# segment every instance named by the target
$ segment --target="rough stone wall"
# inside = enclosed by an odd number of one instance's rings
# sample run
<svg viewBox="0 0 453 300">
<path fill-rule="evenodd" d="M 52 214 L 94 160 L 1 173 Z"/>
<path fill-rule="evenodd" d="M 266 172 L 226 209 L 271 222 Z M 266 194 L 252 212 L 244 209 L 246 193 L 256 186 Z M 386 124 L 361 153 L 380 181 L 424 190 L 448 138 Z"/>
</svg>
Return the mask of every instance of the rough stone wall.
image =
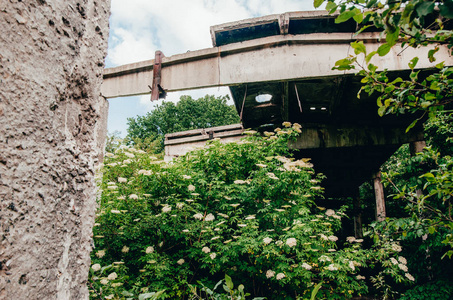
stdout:
<svg viewBox="0 0 453 300">
<path fill-rule="evenodd" d="M 88 299 L 88 290 L 86 285 L 90 261 L 89 254 L 91 250 L 91 229 L 94 221 L 96 192 L 94 177 L 95 167 L 101 156 L 105 136 L 107 101 L 100 96 L 100 87 L 107 46 L 110 0 L 0 0 L 0 271 L 0 299 Z"/>
</svg>

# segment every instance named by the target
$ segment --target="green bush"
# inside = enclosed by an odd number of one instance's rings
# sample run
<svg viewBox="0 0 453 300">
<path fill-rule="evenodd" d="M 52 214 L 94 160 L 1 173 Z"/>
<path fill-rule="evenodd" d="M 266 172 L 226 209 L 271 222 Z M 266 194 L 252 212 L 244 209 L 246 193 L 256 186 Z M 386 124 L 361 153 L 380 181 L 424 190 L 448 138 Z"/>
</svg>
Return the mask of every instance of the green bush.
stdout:
<svg viewBox="0 0 453 300">
<path fill-rule="evenodd" d="M 248 137 L 239 142 L 224 144 L 217 140 L 209 142 L 206 147 L 192 152 L 169 164 L 157 160 L 143 151 L 124 147 L 106 155 L 101 187 L 102 193 L 94 229 L 95 249 L 92 255 L 92 266 L 89 285 L 92 299 L 132 299 L 161 290 L 159 297 L 174 299 L 189 299 L 194 288 L 213 287 L 227 275 L 252 295 L 272 299 L 308 299 L 316 286 L 320 287 L 318 298 L 342 299 L 366 293 L 371 280 L 361 273 L 364 268 L 370 275 L 373 267 L 377 270 L 374 275 L 387 277 L 406 282 L 411 277 L 403 263 L 394 264 L 401 249 L 396 241 L 389 241 L 369 250 L 361 249 L 362 240 L 349 237 L 341 242 L 336 235 L 341 228 L 342 209 L 336 211 L 316 206 L 314 199 L 322 196 L 321 175 L 316 175 L 308 159 L 293 160 L 287 146 L 289 140 L 294 138 L 302 131 L 299 124 L 283 123 L 287 127 L 261 137 L 256 132 L 248 131 Z"/>
</svg>

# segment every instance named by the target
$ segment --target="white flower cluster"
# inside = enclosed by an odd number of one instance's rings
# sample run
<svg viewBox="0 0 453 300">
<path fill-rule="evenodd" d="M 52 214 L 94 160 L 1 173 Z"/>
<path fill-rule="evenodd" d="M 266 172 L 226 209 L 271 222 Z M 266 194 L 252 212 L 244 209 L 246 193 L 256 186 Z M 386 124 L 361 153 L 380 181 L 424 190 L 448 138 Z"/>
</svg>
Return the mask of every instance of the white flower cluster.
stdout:
<svg viewBox="0 0 453 300">
<path fill-rule="evenodd" d="M 312 266 L 304 262 L 302 265 L 302 267 L 306 269 L 307 270 L 311 270 L 312 268 Z"/>
<path fill-rule="evenodd" d="M 213 214 L 209 213 L 205 218 L 205 221 L 213 221 L 215 218 Z"/>
<path fill-rule="evenodd" d="M 105 256 L 105 250 L 100 250 L 98 251 L 97 251 L 95 255 L 99 258 L 101 258 Z"/>
<path fill-rule="evenodd" d="M 279 180 L 279 178 L 273 173 L 270 172 L 266 174 L 269 178 L 275 180 Z"/>
<path fill-rule="evenodd" d="M 235 180 L 234 183 L 235 184 L 241 185 L 242 184 L 247 184 L 248 182 L 244 180 Z"/>
<path fill-rule="evenodd" d="M 323 255 L 319 257 L 319 261 L 322 262 L 326 262 L 326 261 L 330 262 L 332 260 L 327 256 Z"/>
<path fill-rule="evenodd" d="M 210 248 L 205 246 L 205 247 L 202 248 L 202 252 L 207 253 L 211 252 Z"/>
<path fill-rule="evenodd" d="M 402 264 L 398 264 L 398 266 L 402 271 L 407 272 L 408 271 L 408 267 L 406 265 Z"/>
<path fill-rule="evenodd" d="M 328 237 L 328 241 L 329 240 L 333 242 L 336 242 L 338 239 L 339 238 L 333 235 L 332 235 Z"/>
<path fill-rule="evenodd" d="M 271 278 L 275 276 L 275 272 L 271 270 L 267 270 L 266 275 L 267 278 Z"/>
<path fill-rule="evenodd" d="M 195 217 L 193 218 L 200 220 L 204 219 L 203 218 L 203 214 L 199 213 L 196 214 L 192 216 Z"/>
<path fill-rule="evenodd" d="M 162 212 L 167 213 L 165 212 L 170 212 L 172 208 L 170 208 L 172 207 L 168 205 L 164 205 L 162 209 Z"/>
<path fill-rule="evenodd" d="M 297 245 L 297 240 L 294 238 L 291 238 L 287 239 L 286 243 L 289 247 L 293 247 Z"/>
<path fill-rule="evenodd" d="M 112 272 L 114 273 L 109 274 L 107 278 L 109 280 L 115 280 L 118 276 L 116 272 Z"/>
<path fill-rule="evenodd" d="M 147 247 L 145 251 L 147 255 L 148 254 L 155 252 L 154 251 L 154 247 L 150 246 L 148 247 Z"/>
<path fill-rule="evenodd" d="M 264 244 L 266 244 L 266 245 L 272 242 L 272 238 L 268 237 L 267 237 L 263 239 Z"/>
<path fill-rule="evenodd" d="M 101 269 L 101 265 L 99 264 L 94 264 L 91 268 L 96 272 L 100 270 Z"/>
<path fill-rule="evenodd" d="M 407 278 L 411 281 L 415 281 L 415 279 L 411 274 L 407 273 L 405 273 L 405 277 Z"/>
<path fill-rule="evenodd" d="M 398 259 L 399 262 L 405 265 L 407 265 L 407 261 L 406 258 L 405 258 L 401 256 L 399 256 Z"/>
<path fill-rule="evenodd" d="M 139 175 L 143 174 L 142 175 L 148 176 L 152 175 L 152 171 L 150 170 L 139 170 L 138 173 Z"/>
<path fill-rule="evenodd" d="M 351 243 L 356 242 L 354 243 L 359 243 L 363 242 L 363 239 L 356 239 L 355 237 L 351 236 L 350 236 L 346 238 L 346 241 Z"/>
<path fill-rule="evenodd" d="M 402 247 L 400 245 L 396 244 L 392 244 L 392 250 L 396 252 L 400 252 L 402 251 Z"/>
<path fill-rule="evenodd" d="M 333 264 L 331 264 L 326 268 L 330 271 L 336 271 L 339 269 Z"/>
</svg>

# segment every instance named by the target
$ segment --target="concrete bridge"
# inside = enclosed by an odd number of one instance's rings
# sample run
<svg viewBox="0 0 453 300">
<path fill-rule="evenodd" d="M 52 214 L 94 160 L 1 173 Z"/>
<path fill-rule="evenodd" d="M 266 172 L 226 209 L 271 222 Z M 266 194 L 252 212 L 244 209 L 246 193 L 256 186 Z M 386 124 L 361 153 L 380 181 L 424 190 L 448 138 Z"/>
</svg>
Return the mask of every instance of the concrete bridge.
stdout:
<svg viewBox="0 0 453 300">
<path fill-rule="evenodd" d="M 361 86 L 360 78 L 354 75 L 355 70 L 347 71 L 332 70 L 335 62 L 353 53 L 349 43 L 356 40 L 364 42 L 369 52 L 377 49 L 380 45 L 380 32 L 370 30 L 355 36 L 356 24 L 352 21 L 335 25 L 334 17 L 323 11 L 307 11 L 273 15 L 219 25 L 211 27 L 211 34 L 214 47 L 167 57 L 158 51 L 155 59 L 104 70 L 102 93 L 105 98 L 148 94 L 152 93 L 152 100 L 164 97 L 166 92 L 221 86 L 229 86 L 244 128 L 257 128 L 261 130 L 270 130 L 281 125 L 283 121 L 298 122 L 304 126 L 302 137 L 291 146 L 298 150 L 296 156 L 311 157 L 317 170 L 327 175 L 325 184 L 327 196 L 349 196 L 355 193 L 358 186 L 378 171 L 380 166 L 401 144 L 424 140 L 420 127 L 415 128 L 406 135 L 405 130 L 416 116 L 377 116 L 376 98 L 363 96 L 358 100 L 357 93 Z M 388 69 L 393 77 L 409 72 L 408 63 L 415 56 L 421 58 L 417 67 L 427 72 L 435 65 L 427 60 L 428 49 L 401 48 L 396 45 L 386 57 L 375 56 L 370 62 L 384 69 Z M 447 47 L 439 49 L 437 62 L 444 60 L 448 66 L 453 64 Z M 202 140 L 208 139 L 207 133 L 179 134 L 179 138 L 197 140 L 196 136 L 200 134 Z M 178 144 L 178 134 L 167 138 L 167 146 Z"/>
</svg>

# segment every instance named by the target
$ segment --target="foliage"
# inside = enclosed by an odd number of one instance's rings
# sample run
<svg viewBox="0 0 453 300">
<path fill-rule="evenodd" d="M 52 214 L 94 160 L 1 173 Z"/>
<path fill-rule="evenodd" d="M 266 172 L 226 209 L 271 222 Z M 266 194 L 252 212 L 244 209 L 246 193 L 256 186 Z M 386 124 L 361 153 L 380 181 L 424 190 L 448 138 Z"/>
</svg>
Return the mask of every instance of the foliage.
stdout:
<svg viewBox="0 0 453 300">
<path fill-rule="evenodd" d="M 106 139 L 105 151 L 108 152 L 113 152 L 120 147 L 120 146 L 123 142 L 123 139 L 121 139 L 119 131 L 115 131 L 111 133 L 108 133 Z"/>
<path fill-rule="evenodd" d="M 409 62 L 410 73 L 408 77 L 403 76 L 394 78 L 388 75 L 387 71 L 379 72 L 378 67 L 370 62 L 375 55 L 384 56 L 388 54 L 392 48 L 400 41 L 402 47 L 429 47 L 428 58 L 430 62 L 436 61 L 436 54 L 442 45 L 453 46 L 453 32 L 444 28 L 448 28 L 450 20 L 453 15 L 453 4 L 450 0 L 436 1 L 412 0 L 386 1 L 382 2 L 374 0 L 328 0 L 326 8 L 332 13 L 338 10 L 340 14 L 336 19 L 337 23 L 344 22 L 352 18 L 359 24 L 360 28 L 357 33 L 368 30 L 372 27 L 382 31 L 385 41 L 376 51 L 369 52 L 362 40 L 350 43 L 356 54 L 336 62 L 335 69 L 344 70 L 359 68 L 359 74 L 365 78 L 361 79 L 364 84 L 361 91 L 371 94 L 375 92 L 379 94 L 378 103 L 380 115 L 423 112 L 428 113 L 432 116 L 437 112 L 452 103 L 453 97 L 453 68 L 445 66 L 445 62 L 439 62 L 436 66 L 437 70 L 428 74 L 416 69 L 419 58 L 415 57 Z M 315 6 L 325 1 L 315 2 Z M 416 120 L 411 126 L 415 126 Z"/>
<path fill-rule="evenodd" d="M 425 138 L 428 144 L 439 151 L 441 156 L 452 155 L 453 153 L 453 115 L 452 111 L 445 111 L 437 114 L 433 117 L 429 119 L 429 121 L 425 123 Z"/>
<path fill-rule="evenodd" d="M 422 285 L 417 286 L 405 293 L 406 294 L 402 297 L 398 299 L 402 300 L 439 300 L 450 299 L 453 295 L 453 286 L 451 282 L 445 281 L 435 281 L 437 282 L 432 282 Z"/>
<path fill-rule="evenodd" d="M 93 266 L 113 266 L 118 277 L 111 281 L 104 280 L 107 271 L 100 275 L 96 270 L 90 278 L 92 299 L 105 299 L 105 295 L 114 295 L 115 299 L 124 299 L 126 293 L 132 298 L 151 291 L 163 291 L 162 297 L 174 299 L 186 299 L 192 294 L 190 286 L 199 288 L 213 286 L 226 275 L 236 282 L 241 282 L 245 290 L 256 297 L 263 296 L 273 299 L 307 299 L 317 289 L 319 298 L 342 299 L 367 293 L 369 281 L 361 272 L 406 283 L 412 279 L 405 264 L 395 265 L 390 261 L 398 259 L 401 249 L 397 241 L 387 241 L 369 249 L 361 249 L 362 240 L 349 237 L 341 242 L 334 233 L 341 229 L 342 209 L 336 211 L 317 206 L 313 200 L 323 194 L 319 184 L 323 175 L 315 175 L 308 159 L 293 160 L 288 149 L 288 141 L 296 137 L 301 130 L 298 124 L 283 123 L 287 126 L 263 137 L 249 130 L 249 136 L 241 142 L 224 144 L 217 140 L 210 141 L 205 148 L 190 153 L 169 164 L 158 161 L 141 150 L 123 147 L 105 158 L 100 206 L 94 229 L 95 249 L 92 256 Z"/>
<path fill-rule="evenodd" d="M 234 288 L 234 284 L 230 276 L 225 275 L 225 279 L 220 280 L 215 286 L 212 290 L 204 286 L 200 281 L 199 283 L 202 287 L 200 291 L 204 293 L 204 297 L 198 295 L 196 287 L 189 285 L 193 294 L 193 299 L 219 300 L 245 300 L 250 294 L 244 292 L 244 285 L 240 284 L 235 290 Z M 219 293 L 215 291 L 221 284 L 224 290 L 224 293 Z M 252 300 L 261 300 L 266 299 L 265 297 L 256 297 Z"/>
<path fill-rule="evenodd" d="M 366 30 L 380 31 L 383 43 L 374 51 L 369 51 L 363 41 L 356 41 L 350 44 L 355 54 L 336 62 L 334 69 L 343 70 L 357 69 L 363 84 L 360 93 L 377 94 L 378 115 L 382 116 L 389 114 L 413 114 L 415 120 L 408 126 L 407 131 L 414 127 L 418 121 L 428 119 L 425 126 L 428 142 L 431 146 L 422 153 L 414 157 L 409 156 L 408 146 L 402 149 L 383 167 L 383 178 L 388 192 L 393 195 L 391 216 L 383 222 L 373 223 L 368 234 L 374 236 L 375 242 L 388 239 L 400 240 L 406 251 L 409 269 L 413 270 L 415 279 L 419 286 L 407 292 L 405 297 L 411 298 L 417 291 L 426 294 L 433 286 L 437 286 L 439 291 L 451 288 L 452 261 L 444 258 L 453 256 L 453 222 L 451 214 L 453 163 L 451 158 L 452 116 L 449 110 L 453 99 L 453 68 L 435 60 L 441 47 L 447 46 L 450 50 L 453 45 L 451 22 L 453 15 L 453 2 L 449 0 L 434 1 L 416 0 L 378 1 L 374 0 L 328 0 L 326 8 L 332 13 L 339 11 L 336 23 L 344 22 L 352 18 L 359 24 L 357 35 Z M 420 70 L 416 68 L 420 57 L 413 57 L 408 65 L 409 73 L 396 76 L 379 68 L 371 62 L 376 55 L 385 56 L 391 51 L 404 51 L 404 47 L 427 47 L 427 59 L 432 63 L 436 61 L 435 68 L 430 70 Z M 375 284 L 389 285 L 385 280 L 376 280 Z M 325 0 L 315 0 L 315 6 L 321 5 Z M 400 42 L 403 49 L 396 49 Z"/>
<path fill-rule="evenodd" d="M 227 105 L 228 96 L 217 97 L 206 95 L 205 97 L 195 100 L 188 96 L 181 96 L 180 100 L 176 105 L 172 102 L 163 102 L 162 105 L 158 105 L 155 109 L 144 116 L 138 116 L 135 118 L 128 118 L 128 133 L 127 137 L 134 145 L 141 144 L 143 150 L 147 150 L 144 146 L 154 140 L 153 150 L 155 154 L 163 150 L 164 135 L 168 133 L 201 128 L 206 128 L 237 123 L 239 122 L 239 118 L 235 109 L 231 106 Z"/>
</svg>

